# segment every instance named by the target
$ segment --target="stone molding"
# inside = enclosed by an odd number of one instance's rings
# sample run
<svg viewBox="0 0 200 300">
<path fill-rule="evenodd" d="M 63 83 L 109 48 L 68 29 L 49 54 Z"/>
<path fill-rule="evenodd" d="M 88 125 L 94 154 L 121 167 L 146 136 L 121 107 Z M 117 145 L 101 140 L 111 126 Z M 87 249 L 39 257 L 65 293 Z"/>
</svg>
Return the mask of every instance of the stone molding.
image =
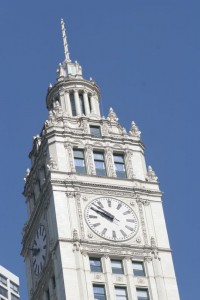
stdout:
<svg viewBox="0 0 200 300">
<path fill-rule="evenodd" d="M 71 143 L 67 143 L 66 142 L 65 147 L 67 151 L 69 162 L 69 166 L 71 170 L 71 172 L 76 172 L 74 164 L 73 149 L 73 147 Z"/>
<path fill-rule="evenodd" d="M 130 150 L 125 150 L 125 163 L 127 171 L 127 177 L 130 179 L 134 179 L 136 177 L 133 170 L 133 165 L 132 160 L 133 152 Z"/>
<path fill-rule="evenodd" d="M 85 146 L 86 162 L 86 166 L 88 169 L 89 174 L 94 175 L 96 174 L 94 163 L 93 156 L 93 149 L 91 145 L 87 144 Z"/>
<path fill-rule="evenodd" d="M 143 210 L 143 207 L 142 206 L 144 202 L 142 201 L 141 200 L 139 196 L 137 196 L 137 200 L 136 201 L 138 205 L 139 215 L 140 219 L 140 223 L 142 228 L 143 237 L 145 246 L 148 246 L 149 245 L 148 240 L 147 232 L 145 222 Z"/>
</svg>

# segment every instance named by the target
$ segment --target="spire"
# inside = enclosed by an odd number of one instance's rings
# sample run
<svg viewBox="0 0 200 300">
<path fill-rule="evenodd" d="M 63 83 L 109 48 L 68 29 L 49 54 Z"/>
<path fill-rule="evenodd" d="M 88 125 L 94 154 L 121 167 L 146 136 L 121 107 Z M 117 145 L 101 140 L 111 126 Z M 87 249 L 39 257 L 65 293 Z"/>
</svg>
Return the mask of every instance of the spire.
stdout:
<svg viewBox="0 0 200 300">
<path fill-rule="evenodd" d="M 66 33 L 65 24 L 63 19 L 61 19 L 61 27 L 63 40 L 64 50 L 65 58 L 66 62 L 71 62 L 69 54 L 69 51 L 68 46 Z"/>
<path fill-rule="evenodd" d="M 64 62 L 59 64 L 59 66 L 57 70 L 57 81 L 61 81 L 65 78 L 68 77 L 82 78 L 82 68 L 76 60 L 74 63 L 72 63 L 69 55 L 69 51 L 68 46 L 66 32 L 64 21 L 65 20 L 61 19 L 61 26 L 62 34 L 64 49 L 65 58 Z"/>
</svg>

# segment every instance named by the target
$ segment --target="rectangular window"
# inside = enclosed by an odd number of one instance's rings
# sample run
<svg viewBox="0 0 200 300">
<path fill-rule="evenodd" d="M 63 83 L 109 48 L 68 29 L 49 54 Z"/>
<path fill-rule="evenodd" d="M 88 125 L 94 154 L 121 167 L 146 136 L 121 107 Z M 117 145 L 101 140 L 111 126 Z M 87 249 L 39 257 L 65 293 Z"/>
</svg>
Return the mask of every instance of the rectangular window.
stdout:
<svg viewBox="0 0 200 300">
<path fill-rule="evenodd" d="M 93 285 L 94 300 L 106 300 L 105 286 L 103 285 Z"/>
<path fill-rule="evenodd" d="M 128 300 L 127 293 L 127 291 L 125 287 L 115 287 L 115 290 L 116 300 Z"/>
<path fill-rule="evenodd" d="M 85 109 L 83 95 L 82 93 L 79 93 L 79 98 L 80 106 L 81 114 L 83 115 L 87 115 L 85 113 Z"/>
<path fill-rule="evenodd" d="M 137 299 L 140 300 L 150 300 L 148 290 L 146 289 L 136 289 L 137 293 Z"/>
<path fill-rule="evenodd" d="M 73 149 L 74 157 L 74 161 L 76 172 L 79 173 L 85 174 L 86 172 L 86 170 L 84 158 L 84 154 L 83 150 L 75 149 Z"/>
<path fill-rule="evenodd" d="M 91 136 L 96 137 L 101 137 L 101 131 L 99 126 L 90 126 L 90 130 Z"/>
<path fill-rule="evenodd" d="M 101 152 L 95 152 L 93 153 L 94 157 L 94 162 L 96 171 L 96 175 L 102 176 L 106 176 L 106 172 L 104 158 L 104 154 Z"/>
<path fill-rule="evenodd" d="M 145 276 L 144 266 L 143 262 L 138 262 L 134 261 L 136 262 L 132 262 L 133 270 L 133 274 L 136 276 Z"/>
<path fill-rule="evenodd" d="M 90 257 L 89 259 L 90 263 L 90 266 L 91 272 L 102 272 L 101 259 L 102 258 L 94 258 Z"/>
<path fill-rule="evenodd" d="M 72 116 L 76 116 L 77 115 L 76 110 L 75 101 L 74 94 L 72 93 L 70 93 L 70 102 L 71 106 Z"/>
<path fill-rule="evenodd" d="M 1 274 L 0 275 L 0 283 L 1 283 L 6 286 L 7 286 L 7 278 Z"/>
<path fill-rule="evenodd" d="M 114 162 L 115 167 L 116 175 L 118 178 L 126 178 L 126 173 L 124 159 L 124 155 L 122 154 L 113 154 Z"/>
<path fill-rule="evenodd" d="M 8 298 L 8 293 L 7 289 L 6 289 L 1 286 L 0 287 L 0 295 L 4 296 L 4 297 Z"/>
<path fill-rule="evenodd" d="M 19 300 L 19 297 L 18 297 L 11 293 L 11 300 Z"/>
<path fill-rule="evenodd" d="M 10 289 L 11 289 L 15 292 L 19 294 L 19 286 L 12 282 L 10 282 Z"/>
<path fill-rule="evenodd" d="M 123 265 L 121 260 L 111 260 L 112 273 L 117 274 L 124 274 Z"/>
</svg>

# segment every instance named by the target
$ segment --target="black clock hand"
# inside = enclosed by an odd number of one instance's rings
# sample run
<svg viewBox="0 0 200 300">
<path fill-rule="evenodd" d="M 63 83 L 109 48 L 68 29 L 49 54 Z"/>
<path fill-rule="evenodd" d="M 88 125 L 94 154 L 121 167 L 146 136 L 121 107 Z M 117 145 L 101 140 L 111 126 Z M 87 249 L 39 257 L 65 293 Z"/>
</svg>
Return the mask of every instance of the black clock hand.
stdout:
<svg viewBox="0 0 200 300">
<path fill-rule="evenodd" d="M 119 221 L 119 220 L 115 218 L 115 216 L 111 214 L 99 206 L 93 203 L 94 207 L 95 206 L 103 212 L 108 216 L 114 220 L 114 219 L 118 221 Z"/>
<path fill-rule="evenodd" d="M 91 208 L 91 209 L 103 217 L 111 221 L 113 221 L 113 218 L 115 217 L 112 217 L 103 212 L 96 209 L 92 207 Z"/>
<path fill-rule="evenodd" d="M 39 248 L 27 248 L 32 251 L 33 255 L 33 256 L 37 256 L 39 254 L 40 250 Z"/>
</svg>

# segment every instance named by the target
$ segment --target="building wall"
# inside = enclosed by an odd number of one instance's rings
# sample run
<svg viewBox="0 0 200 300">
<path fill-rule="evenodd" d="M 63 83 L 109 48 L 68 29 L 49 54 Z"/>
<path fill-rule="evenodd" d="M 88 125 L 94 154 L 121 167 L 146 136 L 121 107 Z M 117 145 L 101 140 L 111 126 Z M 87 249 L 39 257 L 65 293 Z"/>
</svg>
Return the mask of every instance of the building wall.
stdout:
<svg viewBox="0 0 200 300">
<path fill-rule="evenodd" d="M 19 278 L 8 270 L 2 266 L 0 266 L 0 299 L 6 299 L 13 300 L 20 299 L 19 286 Z"/>
</svg>

